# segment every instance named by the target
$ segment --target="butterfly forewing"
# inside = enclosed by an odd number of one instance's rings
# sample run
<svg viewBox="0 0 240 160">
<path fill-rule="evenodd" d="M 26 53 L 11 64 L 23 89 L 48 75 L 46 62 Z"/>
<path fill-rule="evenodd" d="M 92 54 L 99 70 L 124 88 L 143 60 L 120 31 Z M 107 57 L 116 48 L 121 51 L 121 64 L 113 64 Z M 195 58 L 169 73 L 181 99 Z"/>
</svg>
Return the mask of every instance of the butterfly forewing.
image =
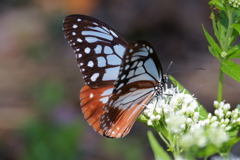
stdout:
<svg viewBox="0 0 240 160">
<path fill-rule="evenodd" d="M 116 79 L 118 75 L 119 69 L 125 49 L 128 43 L 113 29 L 107 25 L 100 21 L 94 18 L 82 15 L 73 15 L 66 17 L 63 23 L 63 30 L 65 38 L 67 39 L 74 51 L 76 56 L 78 65 L 83 76 L 85 82 L 89 87 L 94 88 L 100 88 L 110 86 L 112 86 Z"/>
<path fill-rule="evenodd" d="M 88 16 L 80 15 L 71 15 L 66 17 L 63 23 L 63 29 L 64 35 L 70 45 L 73 49 L 77 58 L 77 62 L 86 84 L 80 92 L 80 98 L 81 108 L 85 118 L 88 122 L 98 133 L 102 134 L 102 130 L 100 128 L 100 118 L 103 112 L 103 106 L 107 103 L 108 99 L 112 92 L 114 85 L 114 83 L 117 78 L 119 71 L 120 66 L 125 49 L 128 43 L 113 29 L 107 25 L 100 21 L 94 18 Z"/>
<path fill-rule="evenodd" d="M 137 42 L 131 43 L 127 46 L 126 51 L 123 58 L 123 61 L 120 67 L 120 72 L 117 80 L 115 84 L 113 92 L 107 104 L 104 108 L 103 115 L 101 118 L 100 126 L 103 131 L 103 135 L 110 137 L 117 137 L 117 138 L 125 136 L 130 130 L 133 124 L 145 106 L 149 102 L 156 92 L 157 92 L 162 88 L 157 86 L 162 84 L 162 68 L 157 56 L 154 50 L 150 44 L 142 41 Z"/>
</svg>

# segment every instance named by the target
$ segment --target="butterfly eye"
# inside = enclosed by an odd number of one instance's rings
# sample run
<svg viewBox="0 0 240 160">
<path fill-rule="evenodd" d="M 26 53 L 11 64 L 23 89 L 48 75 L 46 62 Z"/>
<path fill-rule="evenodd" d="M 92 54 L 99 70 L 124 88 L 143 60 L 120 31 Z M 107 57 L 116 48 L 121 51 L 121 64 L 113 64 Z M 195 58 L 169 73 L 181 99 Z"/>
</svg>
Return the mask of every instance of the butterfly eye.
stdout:
<svg viewBox="0 0 240 160">
<path fill-rule="evenodd" d="M 156 86 L 161 86 L 164 82 L 162 72 L 162 68 L 157 56 L 153 48 L 148 42 L 140 41 L 129 43 L 120 36 L 114 29 L 102 22 L 94 18 L 82 15 L 72 15 L 65 18 L 63 25 L 63 33 L 68 42 L 73 49 L 76 55 L 77 62 L 86 85 L 81 89 L 80 94 L 81 109 L 87 122 L 100 134 L 109 137 L 119 138 L 128 134 L 132 126 L 145 106 L 155 94 L 163 89 L 160 87 L 156 90 Z"/>
</svg>

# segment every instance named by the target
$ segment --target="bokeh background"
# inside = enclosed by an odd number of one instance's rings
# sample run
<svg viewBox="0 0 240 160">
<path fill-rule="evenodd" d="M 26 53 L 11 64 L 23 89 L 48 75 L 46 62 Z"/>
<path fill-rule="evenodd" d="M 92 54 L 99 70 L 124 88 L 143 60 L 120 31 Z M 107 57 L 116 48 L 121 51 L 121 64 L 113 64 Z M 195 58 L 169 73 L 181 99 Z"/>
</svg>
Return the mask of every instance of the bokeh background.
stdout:
<svg viewBox="0 0 240 160">
<path fill-rule="evenodd" d="M 140 40 L 147 40 L 155 47 L 164 69 L 173 61 L 170 71 L 186 70 L 185 71 L 171 74 L 188 89 L 206 107 L 209 112 L 213 111 L 213 102 L 216 98 L 219 62 L 208 53 L 208 45 L 202 30 L 202 23 L 210 33 L 212 33 L 210 15 L 211 10 L 208 4 L 208 0 L 183 0 L 179 1 L 173 0 L 80 0 L 0 0 L 0 7 L 0 160 L 7 160 L 96 160 L 101 159 L 110 160 L 135 159 L 142 160 L 154 158 L 147 139 L 147 127 L 137 122 L 128 136 L 122 139 L 109 139 L 98 135 L 85 121 L 79 107 L 79 91 L 84 83 L 78 69 L 74 53 L 63 36 L 62 29 L 62 22 L 65 16 L 72 14 L 84 14 L 100 19 L 114 28 L 129 41 Z M 239 103 L 240 93 L 240 84 L 225 75 L 224 99 L 234 107 Z M 205 71 L 188 71 L 199 67 L 207 69 Z M 233 150 L 237 151 L 236 146 Z"/>
</svg>

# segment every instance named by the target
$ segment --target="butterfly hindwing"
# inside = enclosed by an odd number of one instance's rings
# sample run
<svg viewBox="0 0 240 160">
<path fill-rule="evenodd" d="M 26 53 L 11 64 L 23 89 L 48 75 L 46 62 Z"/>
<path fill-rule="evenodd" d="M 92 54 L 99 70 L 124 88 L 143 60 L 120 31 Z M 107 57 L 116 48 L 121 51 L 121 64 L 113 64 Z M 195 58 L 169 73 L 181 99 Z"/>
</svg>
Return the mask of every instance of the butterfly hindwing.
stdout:
<svg viewBox="0 0 240 160">
<path fill-rule="evenodd" d="M 112 92 L 113 88 L 113 86 L 105 87 L 101 88 L 93 89 L 86 85 L 81 89 L 80 94 L 80 103 L 82 111 L 84 115 L 84 117 L 91 126 L 92 126 L 95 131 L 102 135 L 102 131 L 100 128 L 100 117 L 102 116 L 103 112 L 103 107 L 107 102 Z"/>
<path fill-rule="evenodd" d="M 100 88 L 110 86 L 112 86 L 116 79 L 118 75 L 119 69 L 125 49 L 128 43 L 113 29 L 104 23 L 94 18 L 88 16 L 80 15 L 71 15 L 66 17 L 63 23 L 63 30 L 65 38 L 67 39 L 74 51 L 76 56 L 78 65 L 83 76 L 84 81 L 89 87 L 94 88 Z"/>
<path fill-rule="evenodd" d="M 162 78 L 163 78 L 161 65 L 155 52 L 151 45 L 149 43 L 142 41 L 131 43 L 127 46 L 126 51 L 123 58 L 123 61 L 120 67 L 120 72 L 116 81 L 113 92 L 108 102 L 104 108 L 103 115 L 101 118 L 100 123 L 104 135 L 110 137 L 117 137 L 117 138 L 125 136 L 130 130 L 133 124 L 146 105 L 148 104 L 151 99 L 161 86 L 157 85 L 162 83 Z"/>
</svg>

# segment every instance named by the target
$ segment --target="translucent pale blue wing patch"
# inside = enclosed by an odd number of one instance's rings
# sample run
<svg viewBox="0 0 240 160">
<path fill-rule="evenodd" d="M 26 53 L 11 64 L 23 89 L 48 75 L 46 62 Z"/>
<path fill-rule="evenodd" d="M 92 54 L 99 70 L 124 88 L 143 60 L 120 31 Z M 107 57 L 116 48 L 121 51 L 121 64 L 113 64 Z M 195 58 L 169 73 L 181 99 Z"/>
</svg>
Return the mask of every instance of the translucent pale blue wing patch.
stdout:
<svg viewBox="0 0 240 160">
<path fill-rule="evenodd" d="M 121 62 L 127 45 L 128 45 L 127 41 L 122 38 L 116 31 L 104 23 L 94 18 L 88 16 L 80 15 L 71 15 L 66 17 L 63 23 L 63 29 L 64 35 L 70 45 L 73 49 L 75 53 L 77 60 L 78 65 L 83 76 L 84 81 L 89 87 L 94 88 L 99 88 L 113 85 L 118 75 Z"/>
</svg>

